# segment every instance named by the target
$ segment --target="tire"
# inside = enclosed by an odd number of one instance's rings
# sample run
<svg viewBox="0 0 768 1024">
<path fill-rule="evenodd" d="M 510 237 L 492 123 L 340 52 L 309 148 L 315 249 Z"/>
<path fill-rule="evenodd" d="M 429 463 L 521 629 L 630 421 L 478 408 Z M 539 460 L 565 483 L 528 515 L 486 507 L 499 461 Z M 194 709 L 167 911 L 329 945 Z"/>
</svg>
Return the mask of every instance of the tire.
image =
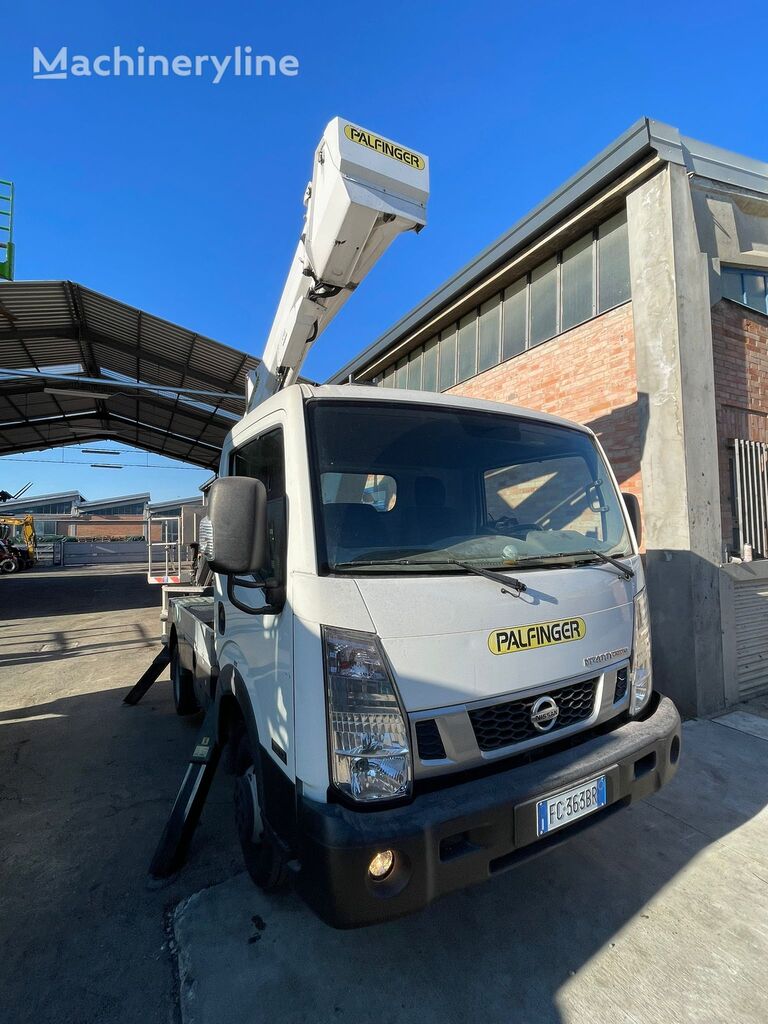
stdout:
<svg viewBox="0 0 768 1024">
<path fill-rule="evenodd" d="M 260 783 L 247 735 L 243 732 L 238 745 L 236 758 L 237 772 L 234 794 L 236 826 L 246 868 L 253 882 L 266 893 L 276 891 L 284 886 L 287 875 L 287 866 L 285 856 L 260 820 L 256 825 L 254 818 L 254 794 L 261 794 Z M 256 833 L 260 838 L 254 839 Z"/>
<path fill-rule="evenodd" d="M 18 570 L 18 566 L 14 559 L 10 558 L 4 558 L 0 563 L 0 571 L 7 574 L 12 574 Z"/>
<path fill-rule="evenodd" d="M 187 717 L 198 712 L 200 708 L 194 693 L 194 683 L 192 673 L 182 667 L 178 643 L 172 642 L 171 649 L 170 672 L 175 710 L 179 716 Z"/>
</svg>

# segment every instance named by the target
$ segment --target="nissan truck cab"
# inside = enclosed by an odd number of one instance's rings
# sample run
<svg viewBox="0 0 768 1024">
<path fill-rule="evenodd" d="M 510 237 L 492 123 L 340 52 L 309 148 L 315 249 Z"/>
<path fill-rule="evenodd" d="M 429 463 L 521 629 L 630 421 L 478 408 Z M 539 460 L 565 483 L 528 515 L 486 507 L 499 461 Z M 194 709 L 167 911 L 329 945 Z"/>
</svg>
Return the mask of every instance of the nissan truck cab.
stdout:
<svg viewBox="0 0 768 1024">
<path fill-rule="evenodd" d="M 309 386 L 299 382 L 261 403 L 233 428 L 223 447 L 219 479 L 211 486 L 200 547 L 216 577 L 212 597 L 172 601 L 175 693 L 183 711 L 214 704 L 219 738 L 227 747 L 226 761 L 235 773 L 236 819 L 246 865 L 255 882 L 269 890 L 291 874 L 306 901 L 325 921 L 340 928 L 367 925 L 415 911 L 447 892 L 486 880 L 662 787 L 674 775 L 680 752 L 680 719 L 672 702 L 653 689 L 648 605 L 638 538 L 637 500 L 621 494 L 599 442 L 588 427 L 503 404 L 450 396 L 359 386 Z"/>
</svg>

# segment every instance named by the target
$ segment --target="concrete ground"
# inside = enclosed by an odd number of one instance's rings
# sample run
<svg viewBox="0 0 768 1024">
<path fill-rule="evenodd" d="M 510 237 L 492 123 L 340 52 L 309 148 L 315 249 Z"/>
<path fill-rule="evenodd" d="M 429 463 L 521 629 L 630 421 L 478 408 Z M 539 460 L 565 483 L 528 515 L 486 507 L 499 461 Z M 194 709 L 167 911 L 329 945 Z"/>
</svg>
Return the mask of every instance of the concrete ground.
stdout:
<svg viewBox="0 0 768 1024">
<path fill-rule="evenodd" d="M 158 651 L 160 589 L 149 586 L 135 566 L 38 571 L 0 578 L 0 1020 L 13 1024 L 30 1021 L 61 1024 L 166 1024 L 177 1021 L 176 972 L 166 935 L 166 913 L 183 898 L 242 869 L 226 777 L 216 781 L 193 846 L 189 867 L 170 886 L 155 892 L 146 887 L 146 870 L 175 796 L 195 734 L 195 724 L 175 716 L 168 681 L 157 683 L 137 707 L 124 706 L 121 700 Z"/>
<path fill-rule="evenodd" d="M 0 804 L 3 828 L 0 834 L 0 1018 L 12 1022 L 172 1022 L 181 1014 L 185 1024 L 427 1022 L 646 1024 L 763 1024 L 768 1018 L 765 984 L 768 943 L 768 701 L 756 702 L 715 720 L 687 723 L 679 777 L 653 800 L 630 808 L 539 859 L 473 890 L 453 895 L 410 919 L 355 932 L 335 932 L 317 921 L 292 892 L 266 898 L 243 876 L 232 823 L 228 779 L 217 779 L 186 869 L 164 890 L 148 890 L 145 873 L 191 746 L 196 726 L 175 717 L 167 682 L 157 684 L 136 708 L 123 707 L 121 699 L 156 651 L 159 593 L 134 572 L 102 569 L 39 572 L 0 579 Z"/>
</svg>

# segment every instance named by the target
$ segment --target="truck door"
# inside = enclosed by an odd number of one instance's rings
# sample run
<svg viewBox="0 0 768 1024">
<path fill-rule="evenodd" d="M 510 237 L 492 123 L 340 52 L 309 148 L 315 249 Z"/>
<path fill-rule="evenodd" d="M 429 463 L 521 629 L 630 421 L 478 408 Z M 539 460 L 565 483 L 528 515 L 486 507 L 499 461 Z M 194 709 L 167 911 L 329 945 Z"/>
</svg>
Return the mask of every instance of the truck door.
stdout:
<svg viewBox="0 0 768 1024">
<path fill-rule="evenodd" d="M 245 682 L 255 715 L 261 745 L 281 769 L 293 777 L 293 688 L 291 652 L 292 612 L 287 602 L 279 613 L 250 614 L 237 608 L 221 594 L 225 610 L 225 621 L 221 647 L 222 663 L 236 662 L 237 671 Z M 254 477 L 261 480 L 267 492 L 268 548 L 268 567 L 262 578 L 269 586 L 285 588 L 287 568 L 287 518 L 285 448 L 282 426 L 273 426 L 231 452 L 228 474 Z M 238 588 L 236 597 L 245 605 L 258 608 L 268 603 L 266 590 Z"/>
</svg>

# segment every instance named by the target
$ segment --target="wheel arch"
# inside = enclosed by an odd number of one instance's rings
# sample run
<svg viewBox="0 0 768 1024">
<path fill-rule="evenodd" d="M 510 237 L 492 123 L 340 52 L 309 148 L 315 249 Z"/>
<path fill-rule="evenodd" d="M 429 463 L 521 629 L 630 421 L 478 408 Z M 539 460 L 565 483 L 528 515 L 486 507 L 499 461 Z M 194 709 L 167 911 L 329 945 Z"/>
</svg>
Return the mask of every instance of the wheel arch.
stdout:
<svg viewBox="0 0 768 1024">
<path fill-rule="evenodd" d="M 295 848 L 297 824 L 296 785 L 275 762 L 262 742 L 252 705 L 248 697 L 244 680 L 233 664 L 227 664 L 220 670 L 216 690 L 217 720 L 217 737 L 220 744 L 227 743 L 233 726 L 238 721 L 243 721 L 251 750 L 258 759 L 258 773 L 264 800 L 263 814 L 272 830 L 289 851 Z"/>
</svg>

